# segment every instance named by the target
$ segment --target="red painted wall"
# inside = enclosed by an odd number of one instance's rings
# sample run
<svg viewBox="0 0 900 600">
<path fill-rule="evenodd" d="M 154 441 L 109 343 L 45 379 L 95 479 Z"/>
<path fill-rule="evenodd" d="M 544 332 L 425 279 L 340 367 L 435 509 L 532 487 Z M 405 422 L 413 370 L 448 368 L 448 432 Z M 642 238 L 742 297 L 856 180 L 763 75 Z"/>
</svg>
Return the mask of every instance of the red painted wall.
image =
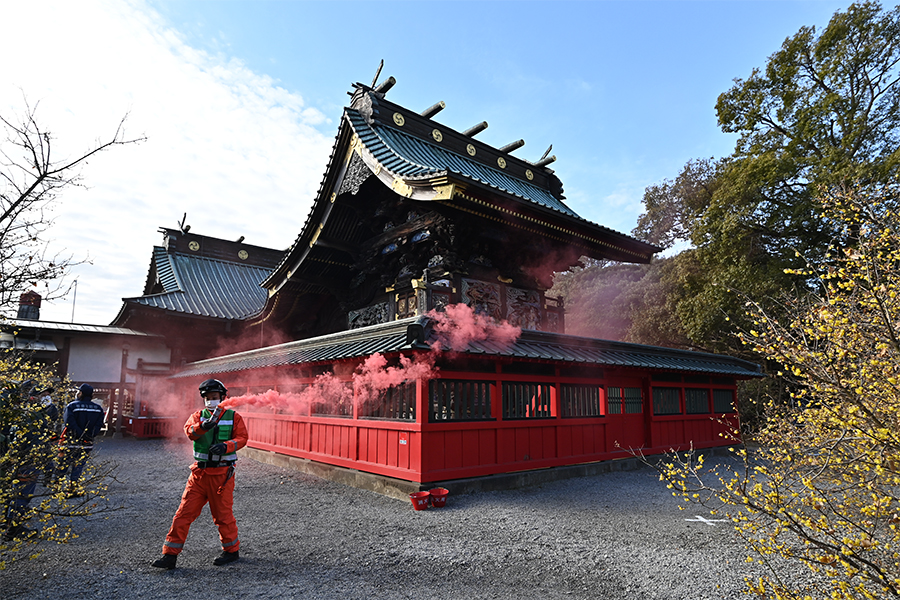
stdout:
<svg viewBox="0 0 900 600">
<path fill-rule="evenodd" d="M 429 387 L 427 382 L 420 382 L 417 388 L 416 421 L 277 414 L 266 412 L 241 411 L 250 429 L 250 447 L 411 481 L 430 482 L 615 459 L 630 456 L 629 448 L 641 448 L 644 454 L 656 454 L 668 451 L 731 445 L 739 442 L 718 435 L 737 425 L 736 414 L 725 415 L 721 424 L 713 414 L 653 415 L 651 373 L 631 371 L 591 380 L 549 376 L 478 373 L 443 373 L 444 378 L 456 380 L 491 381 L 491 420 L 428 422 Z M 565 418 L 560 416 L 559 386 L 566 383 L 601 387 L 601 399 L 610 387 L 641 388 L 641 412 L 636 414 L 602 414 L 598 416 Z M 551 384 L 551 417 L 502 420 L 501 395 L 504 382 L 541 382 Z M 666 383 L 667 387 L 680 387 L 682 414 L 684 409 L 684 384 Z M 242 394 L 240 382 L 230 384 L 230 395 Z M 708 389 L 730 389 L 733 395 L 734 386 L 709 384 Z M 607 413 L 606 403 L 601 400 L 602 412 Z"/>
</svg>

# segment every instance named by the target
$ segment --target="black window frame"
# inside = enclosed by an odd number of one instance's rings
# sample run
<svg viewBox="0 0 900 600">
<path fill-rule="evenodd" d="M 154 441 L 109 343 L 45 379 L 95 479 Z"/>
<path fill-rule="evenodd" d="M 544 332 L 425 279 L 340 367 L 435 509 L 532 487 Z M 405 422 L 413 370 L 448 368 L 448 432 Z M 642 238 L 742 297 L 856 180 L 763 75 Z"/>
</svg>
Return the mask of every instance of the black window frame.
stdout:
<svg viewBox="0 0 900 600">
<path fill-rule="evenodd" d="M 733 414 L 737 412 L 735 404 L 735 395 L 734 390 L 728 389 L 713 389 L 713 412 L 716 414 Z M 722 396 L 728 394 L 727 402 L 728 410 L 722 410 L 724 400 Z"/>
<path fill-rule="evenodd" d="M 653 415 L 657 416 L 669 416 L 682 414 L 681 401 L 681 387 L 653 386 L 652 393 Z"/>
<path fill-rule="evenodd" d="M 688 388 L 684 388 L 685 406 L 685 414 L 710 414 L 710 392 L 709 388 Z M 698 397 L 702 392 L 702 400 Z"/>
<path fill-rule="evenodd" d="M 607 394 L 607 414 L 643 414 L 643 389 L 639 387 L 630 386 L 608 386 L 606 390 Z"/>
<path fill-rule="evenodd" d="M 478 421 L 493 420 L 492 413 L 492 381 L 460 379 L 431 379 L 428 385 L 428 418 L 431 423 L 467 421 Z"/>
<path fill-rule="evenodd" d="M 585 384 L 563 383 L 560 387 L 560 411 L 563 418 L 605 417 L 603 410 L 604 392 L 603 386 L 596 384 Z"/>
<path fill-rule="evenodd" d="M 547 382 L 533 382 L 503 381 L 501 393 L 502 403 L 502 420 L 525 420 L 553 418 L 551 404 L 551 390 L 554 384 Z"/>
</svg>

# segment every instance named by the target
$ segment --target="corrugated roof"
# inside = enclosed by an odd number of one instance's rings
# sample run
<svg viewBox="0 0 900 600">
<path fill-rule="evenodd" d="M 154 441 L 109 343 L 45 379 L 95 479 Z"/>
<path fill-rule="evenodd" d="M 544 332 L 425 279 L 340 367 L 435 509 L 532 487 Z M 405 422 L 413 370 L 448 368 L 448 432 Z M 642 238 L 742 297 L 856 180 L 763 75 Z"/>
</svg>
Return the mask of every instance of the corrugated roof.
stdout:
<svg viewBox="0 0 900 600">
<path fill-rule="evenodd" d="M 265 305 L 268 293 L 260 285 L 271 271 L 258 266 L 242 264 L 177 253 L 170 254 L 155 247 L 153 259 L 159 278 L 166 292 L 158 294 L 123 299 L 124 301 L 185 314 L 228 319 L 245 319 L 259 314 Z"/>
<path fill-rule="evenodd" d="M 165 291 L 170 292 L 181 290 L 181 286 L 172 262 L 169 257 L 167 250 L 163 247 L 155 246 L 152 259 L 157 278 Z"/>
<path fill-rule="evenodd" d="M 241 371 L 259 368 L 339 360 L 367 356 L 376 353 L 388 353 L 412 347 L 407 340 L 409 326 L 417 322 L 417 318 L 412 318 L 380 325 L 337 333 L 224 356 L 191 363 L 174 378 Z"/>
<path fill-rule="evenodd" d="M 359 138 L 376 159 L 389 171 L 406 179 L 428 178 L 438 175 L 450 173 L 472 180 L 513 196 L 580 220 L 585 221 L 549 191 L 511 176 L 501 170 L 492 168 L 461 155 L 389 127 L 368 124 L 363 116 L 349 107 L 346 111 L 348 119 Z"/>
<path fill-rule="evenodd" d="M 525 331 L 512 346 L 502 346 L 490 340 L 471 343 L 464 353 L 475 355 L 506 356 L 522 359 L 699 373 L 744 377 L 761 376 L 760 367 L 753 363 L 728 356 L 531 331 Z M 387 353 L 413 349 L 427 350 L 435 340 L 429 332 L 430 320 L 424 317 L 415 317 L 374 326 L 191 363 L 175 377 L 186 377 L 243 371 L 257 368 L 358 358 L 377 353 Z"/>
<path fill-rule="evenodd" d="M 15 331 L 29 329 L 36 329 L 48 331 L 58 331 L 107 334 L 149 337 L 162 337 L 155 334 L 146 333 L 126 328 L 73 323 L 54 322 L 50 321 L 10 319 L 2 319 L 0 322 L 0 329 L 7 331 Z"/>
</svg>

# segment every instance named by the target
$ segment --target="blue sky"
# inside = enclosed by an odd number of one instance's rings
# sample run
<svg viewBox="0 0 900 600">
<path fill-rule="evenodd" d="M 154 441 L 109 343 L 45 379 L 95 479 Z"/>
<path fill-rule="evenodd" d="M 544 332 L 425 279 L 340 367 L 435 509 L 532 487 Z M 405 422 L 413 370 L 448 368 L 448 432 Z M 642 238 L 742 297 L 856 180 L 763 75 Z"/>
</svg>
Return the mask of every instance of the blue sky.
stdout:
<svg viewBox="0 0 900 600">
<path fill-rule="evenodd" d="M 193 232 L 286 249 L 299 233 L 322 175 L 351 83 L 370 83 L 381 59 L 386 62 L 380 79 L 392 75 L 399 81 L 387 96 L 394 102 L 419 111 L 442 99 L 448 106 L 435 120 L 459 131 L 485 119 L 491 125 L 478 139 L 499 147 L 522 137 L 527 144 L 514 155 L 535 161 L 551 143 L 569 205 L 586 219 L 629 233 L 640 215 L 643 189 L 675 175 L 690 158 L 729 155 L 736 139 L 719 131 L 714 108 L 717 96 L 758 67 L 803 25 L 820 27 L 850 3 L 825 1 L 781 2 L 274 2 L 39 0 L 5 4 L 0 13 L 7 22 L 40 23 L 40 29 L 7 28 L 0 42 L 1 55 L 28 57 L 5 65 L 0 88 L 0 113 L 21 113 L 21 89 L 31 101 L 40 101 L 38 119 L 56 135 L 61 152 L 75 153 L 109 134 L 127 111 L 129 132 L 149 137 L 140 147 L 118 148 L 95 159 L 82 172 L 88 188 L 63 195 L 57 207 L 52 247 L 92 261 L 73 270 L 78 296 L 44 305 L 42 319 L 109 324 L 125 297 L 141 295 L 153 245 L 162 242 L 158 227 L 175 227 L 185 211 Z"/>
</svg>

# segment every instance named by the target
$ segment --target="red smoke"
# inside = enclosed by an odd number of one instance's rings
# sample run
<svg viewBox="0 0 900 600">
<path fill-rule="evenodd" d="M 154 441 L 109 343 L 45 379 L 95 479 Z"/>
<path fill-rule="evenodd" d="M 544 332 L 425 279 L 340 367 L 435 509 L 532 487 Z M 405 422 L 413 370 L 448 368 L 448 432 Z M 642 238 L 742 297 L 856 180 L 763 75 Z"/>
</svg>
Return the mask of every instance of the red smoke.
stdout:
<svg viewBox="0 0 900 600">
<path fill-rule="evenodd" d="M 510 347 L 521 334 L 521 329 L 510 325 L 505 321 L 498 323 L 486 315 L 478 314 L 464 303 L 446 306 L 443 312 L 431 311 L 426 315 L 433 320 L 436 337 L 429 352 L 417 353 L 411 357 L 400 355 L 396 364 L 390 364 L 387 358 L 377 353 L 370 356 L 352 372 L 349 384 L 331 373 L 320 374 L 309 387 L 298 393 L 278 392 L 271 389 L 261 394 L 249 394 L 227 398 L 222 404 L 228 409 L 240 406 L 267 408 L 297 415 L 310 414 L 310 407 L 316 404 L 347 405 L 352 401 L 358 406 L 377 401 L 387 389 L 407 382 L 430 378 L 436 374 L 435 361 L 443 351 L 461 352 L 465 350 L 471 342 L 490 340 L 493 344 Z"/>
<path fill-rule="evenodd" d="M 512 326 L 505 320 L 498 323 L 486 315 L 477 313 L 470 307 L 464 304 L 455 304 L 446 306 L 443 312 L 430 311 L 427 315 L 435 321 L 434 330 L 438 338 L 432 346 L 436 352 L 446 349 L 458 352 L 465 350 L 471 342 L 483 341 L 489 339 L 494 343 L 506 348 L 510 347 L 521 334 L 521 328 Z"/>
<path fill-rule="evenodd" d="M 292 340 L 284 332 L 271 326 L 266 327 L 266 322 L 245 328 L 238 336 L 219 336 L 216 340 L 216 347 L 208 356 L 222 356 L 259 348 L 282 344 Z"/>
<path fill-rule="evenodd" d="M 330 372 L 317 376 L 314 382 L 300 392 L 279 392 L 271 389 L 263 393 L 255 394 L 247 394 L 231 397 L 222 402 L 222 406 L 229 409 L 243 406 L 261 409 L 271 409 L 295 415 L 308 415 L 312 406 L 326 403 L 330 405 L 348 404 L 352 401 L 353 390 Z"/>
</svg>

